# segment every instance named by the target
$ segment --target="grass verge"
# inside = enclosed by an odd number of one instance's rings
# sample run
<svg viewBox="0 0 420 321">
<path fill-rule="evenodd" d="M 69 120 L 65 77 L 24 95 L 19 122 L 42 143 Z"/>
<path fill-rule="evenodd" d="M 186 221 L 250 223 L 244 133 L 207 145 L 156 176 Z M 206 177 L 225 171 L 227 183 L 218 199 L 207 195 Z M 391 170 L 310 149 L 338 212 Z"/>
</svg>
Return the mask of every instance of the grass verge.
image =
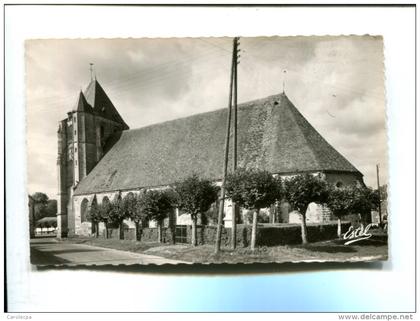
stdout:
<svg viewBox="0 0 420 321">
<path fill-rule="evenodd" d="M 282 245 L 270 247 L 258 247 L 254 252 L 249 249 L 240 247 L 234 250 L 224 247 L 218 254 L 214 254 L 214 245 L 202 245 L 195 247 L 185 244 L 177 244 L 145 243 L 136 241 L 95 238 L 70 238 L 59 241 L 73 243 L 90 245 L 120 250 L 159 256 L 171 259 L 179 260 L 197 263 L 258 263 L 275 262 L 320 261 L 352 261 L 385 260 L 388 258 L 388 247 L 386 241 L 373 239 L 350 245 L 344 245 L 342 240 L 335 240 L 312 243 L 305 245 Z"/>
</svg>

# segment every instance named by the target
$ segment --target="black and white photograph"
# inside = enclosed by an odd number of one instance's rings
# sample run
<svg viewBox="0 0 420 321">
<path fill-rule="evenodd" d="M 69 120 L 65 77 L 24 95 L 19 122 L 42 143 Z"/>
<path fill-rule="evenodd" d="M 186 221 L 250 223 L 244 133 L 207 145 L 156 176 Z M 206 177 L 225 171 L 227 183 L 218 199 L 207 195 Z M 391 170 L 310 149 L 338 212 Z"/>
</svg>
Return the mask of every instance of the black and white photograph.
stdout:
<svg viewBox="0 0 420 321">
<path fill-rule="evenodd" d="M 383 37 L 375 35 L 358 36 L 222 37 L 176 38 L 28 39 L 25 43 L 27 190 L 31 263 L 40 266 L 68 265 L 149 264 L 332 262 L 384 261 L 388 259 L 388 232 L 392 215 L 388 208 L 388 162 L 384 52 Z"/>
</svg>

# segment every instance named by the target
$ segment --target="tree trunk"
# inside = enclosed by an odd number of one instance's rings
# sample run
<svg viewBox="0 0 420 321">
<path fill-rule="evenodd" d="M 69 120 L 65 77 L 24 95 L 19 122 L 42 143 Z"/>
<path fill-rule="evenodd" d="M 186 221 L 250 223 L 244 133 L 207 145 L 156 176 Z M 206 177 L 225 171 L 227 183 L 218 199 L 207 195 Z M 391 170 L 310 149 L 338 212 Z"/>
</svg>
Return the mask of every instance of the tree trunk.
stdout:
<svg viewBox="0 0 420 321">
<path fill-rule="evenodd" d="M 338 218 L 337 221 L 337 235 L 340 240 L 341 238 L 342 231 L 341 228 L 341 218 Z"/>
<path fill-rule="evenodd" d="M 162 243 L 162 222 L 158 222 L 157 224 L 158 240 L 159 243 Z"/>
<path fill-rule="evenodd" d="M 119 227 L 119 239 L 122 240 L 124 239 L 124 231 L 123 224 L 124 226 L 123 222 L 120 222 Z"/>
<path fill-rule="evenodd" d="M 231 248 L 234 250 L 236 247 L 236 233 L 237 229 L 236 225 L 237 213 L 238 206 L 234 203 L 232 203 L 232 219 L 231 238 Z"/>
<path fill-rule="evenodd" d="M 105 238 L 108 239 L 109 238 L 108 227 L 106 223 L 105 224 Z"/>
<path fill-rule="evenodd" d="M 137 221 L 135 221 L 135 240 L 138 241 L 139 241 L 139 222 Z"/>
<path fill-rule="evenodd" d="M 307 238 L 307 232 L 306 219 L 306 215 L 301 214 L 301 219 L 302 217 L 301 224 L 301 232 L 302 244 L 306 244 L 308 243 Z"/>
<path fill-rule="evenodd" d="M 191 215 L 192 221 L 192 231 L 191 242 L 193 246 L 197 246 L 197 216 L 195 215 Z"/>
<path fill-rule="evenodd" d="M 98 237 L 99 230 L 98 227 L 98 223 L 96 221 L 92 221 L 91 224 L 91 232 L 92 234 L 95 238 Z"/>
<path fill-rule="evenodd" d="M 221 239 L 223 227 L 224 204 L 224 186 L 222 185 L 221 195 L 218 208 L 217 231 L 216 229 L 215 252 L 215 254 L 219 254 L 221 247 Z"/>
<path fill-rule="evenodd" d="M 274 212 L 275 210 L 273 205 L 271 205 L 269 209 L 269 223 L 273 224 L 274 222 L 275 224 L 275 212 Z"/>
<path fill-rule="evenodd" d="M 169 218 L 169 225 L 171 233 L 171 238 L 172 244 L 175 244 L 175 236 L 176 230 L 175 232 L 176 226 L 176 212 L 175 208 L 170 214 Z"/>
<path fill-rule="evenodd" d="M 259 212 L 259 209 L 256 209 L 253 213 L 252 229 L 251 236 L 251 250 L 254 251 L 255 249 L 256 244 L 257 228 L 257 220 Z"/>
</svg>

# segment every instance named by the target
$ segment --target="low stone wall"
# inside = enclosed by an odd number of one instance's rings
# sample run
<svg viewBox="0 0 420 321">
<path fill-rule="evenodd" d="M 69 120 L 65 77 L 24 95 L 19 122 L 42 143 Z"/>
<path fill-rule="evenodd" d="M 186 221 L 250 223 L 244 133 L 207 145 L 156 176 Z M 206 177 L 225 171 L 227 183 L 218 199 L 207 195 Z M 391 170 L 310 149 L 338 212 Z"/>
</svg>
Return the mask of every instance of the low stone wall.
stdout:
<svg viewBox="0 0 420 321">
<path fill-rule="evenodd" d="M 301 242 L 301 224 L 280 224 L 271 226 L 265 225 L 264 227 L 260 227 L 257 231 L 257 244 L 261 246 L 266 246 L 300 244 Z M 334 239 L 337 238 L 337 223 L 327 222 L 329 223 L 307 223 L 307 234 L 308 242 L 314 242 Z M 350 222 L 344 222 L 342 225 L 342 232 L 347 231 L 350 226 Z"/>
<path fill-rule="evenodd" d="M 156 228 L 140 228 L 139 231 L 139 236 L 138 234 L 137 239 L 138 241 L 147 242 L 157 242 L 158 238 L 158 229 Z M 162 242 L 165 243 L 172 243 L 173 241 L 172 233 L 171 229 L 163 227 L 162 228 Z"/>
<path fill-rule="evenodd" d="M 259 224 L 257 231 L 257 246 L 270 246 L 292 244 L 301 244 L 301 226 L 298 224 Z M 333 239 L 337 238 L 337 224 L 329 222 L 327 223 L 307 223 L 308 242 L 314 242 Z M 217 226 L 197 226 L 197 236 L 198 244 L 215 244 Z M 240 248 L 249 246 L 251 238 L 251 225 L 238 224 L 237 227 L 237 244 Z M 157 228 L 140 228 L 137 237 L 137 241 L 148 242 L 157 242 Z M 173 243 L 173 232 L 170 228 L 162 228 L 162 238 L 164 243 Z M 231 234 L 231 229 L 222 228 L 222 233 L 221 244 L 227 246 L 230 244 Z M 136 236 L 135 229 L 124 229 L 124 239 L 129 240 L 135 240 Z M 109 229 L 109 237 L 119 239 L 118 229 Z M 191 243 L 191 226 L 187 226 L 187 242 Z M 342 222 L 342 228 L 343 234 L 350 226 L 350 222 Z"/>
<path fill-rule="evenodd" d="M 126 240 L 136 240 L 136 232 L 135 228 L 124 228 L 123 231 L 123 239 Z M 108 238 L 111 239 L 120 239 L 120 232 L 119 228 L 108 228 Z M 101 236 L 105 238 L 106 237 L 106 233 L 105 229 L 101 235 Z M 156 240 L 157 238 L 157 233 L 156 235 Z"/>
<path fill-rule="evenodd" d="M 135 228 L 124 228 L 124 236 L 123 234 L 124 239 L 129 240 L 136 240 L 136 232 Z"/>
<path fill-rule="evenodd" d="M 112 239 L 120 239 L 120 230 L 117 228 L 108 228 L 107 230 L 108 236 L 107 234 L 107 238 Z M 106 234 L 106 230 L 105 233 L 103 234 Z"/>
</svg>

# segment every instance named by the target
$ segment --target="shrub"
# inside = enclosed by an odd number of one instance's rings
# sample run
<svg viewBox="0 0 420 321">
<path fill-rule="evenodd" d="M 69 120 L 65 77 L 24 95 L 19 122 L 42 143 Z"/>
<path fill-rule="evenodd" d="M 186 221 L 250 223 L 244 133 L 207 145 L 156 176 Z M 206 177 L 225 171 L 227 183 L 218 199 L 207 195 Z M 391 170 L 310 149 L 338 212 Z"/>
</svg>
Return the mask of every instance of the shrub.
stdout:
<svg viewBox="0 0 420 321">
<path fill-rule="evenodd" d="M 257 222 L 259 214 L 261 208 L 265 208 L 270 206 L 277 200 L 281 199 L 282 195 L 282 185 L 280 180 L 272 176 L 272 174 L 267 171 L 256 169 L 251 169 L 239 168 L 234 173 L 227 175 L 226 188 L 227 196 L 235 203 L 244 208 L 254 211 L 253 215 L 251 241 L 251 249 L 254 250 L 257 242 Z"/>
<path fill-rule="evenodd" d="M 154 220 L 157 222 L 158 232 L 158 241 L 162 243 L 162 225 L 163 221 L 169 214 L 172 209 L 173 211 L 174 200 L 174 196 L 172 191 L 168 190 L 145 190 L 139 195 L 138 202 L 138 211 L 146 218 L 150 220 Z"/>
<path fill-rule="evenodd" d="M 196 175 L 192 175 L 184 180 L 174 184 L 174 188 L 177 198 L 177 206 L 183 211 L 190 214 L 192 222 L 192 236 L 191 241 L 193 246 L 197 246 L 197 217 L 200 213 L 205 220 L 204 213 L 208 211 L 210 207 L 217 199 L 219 188 L 210 181 L 205 179 L 201 179 Z"/>
<path fill-rule="evenodd" d="M 328 187 L 326 182 L 319 177 L 308 174 L 298 175 L 284 181 L 285 197 L 294 209 L 298 210 L 302 216 L 301 225 L 301 235 L 303 244 L 307 244 L 306 212 L 309 204 L 312 202 L 319 203 L 326 203 L 328 196 Z"/>
</svg>

